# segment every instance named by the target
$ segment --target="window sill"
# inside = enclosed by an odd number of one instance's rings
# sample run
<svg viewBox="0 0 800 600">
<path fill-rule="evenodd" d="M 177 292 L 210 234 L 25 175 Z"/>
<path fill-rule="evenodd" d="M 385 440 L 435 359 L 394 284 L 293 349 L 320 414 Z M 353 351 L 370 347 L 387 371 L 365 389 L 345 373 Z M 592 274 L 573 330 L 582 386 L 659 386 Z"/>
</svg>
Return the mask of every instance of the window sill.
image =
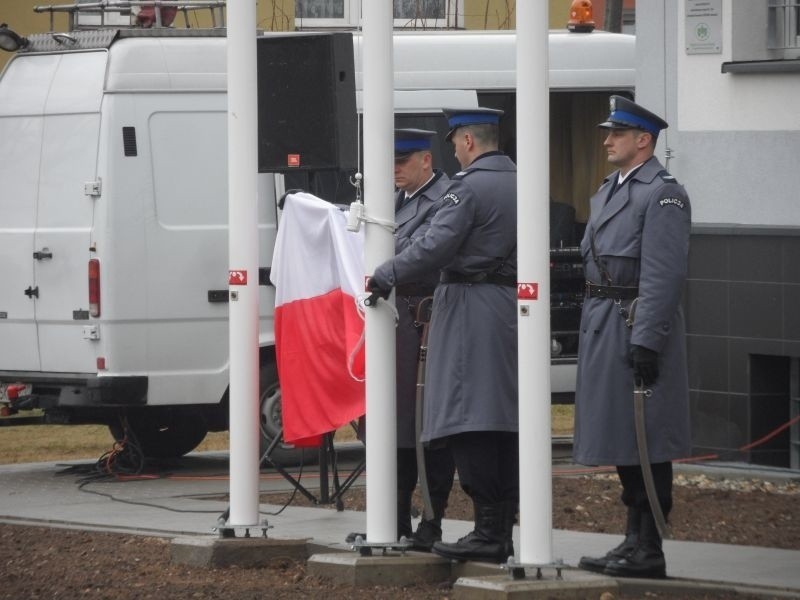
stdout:
<svg viewBox="0 0 800 600">
<path fill-rule="evenodd" d="M 722 63 L 721 70 L 722 73 L 742 74 L 751 73 L 796 73 L 800 72 L 800 59 L 778 59 L 776 60 L 740 61 L 726 62 Z"/>
</svg>

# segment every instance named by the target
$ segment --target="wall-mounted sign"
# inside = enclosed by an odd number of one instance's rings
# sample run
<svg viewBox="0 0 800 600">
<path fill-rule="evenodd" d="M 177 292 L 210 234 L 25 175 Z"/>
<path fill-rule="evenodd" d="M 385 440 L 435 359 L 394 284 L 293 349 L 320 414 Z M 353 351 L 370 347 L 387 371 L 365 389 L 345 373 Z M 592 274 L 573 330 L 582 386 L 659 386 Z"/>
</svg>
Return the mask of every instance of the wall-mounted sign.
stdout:
<svg viewBox="0 0 800 600">
<path fill-rule="evenodd" d="M 685 11 L 685 26 L 686 54 L 717 54 L 722 52 L 722 0 L 686 0 Z"/>
</svg>

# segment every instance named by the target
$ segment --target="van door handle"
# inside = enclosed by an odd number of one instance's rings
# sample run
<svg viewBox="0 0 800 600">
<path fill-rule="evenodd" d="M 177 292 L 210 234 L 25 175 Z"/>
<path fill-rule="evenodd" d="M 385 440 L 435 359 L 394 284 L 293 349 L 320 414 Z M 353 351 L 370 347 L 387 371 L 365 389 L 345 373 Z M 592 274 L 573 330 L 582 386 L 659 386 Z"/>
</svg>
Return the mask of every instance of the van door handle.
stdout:
<svg viewBox="0 0 800 600">
<path fill-rule="evenodd" d="M 43 248 L 42 250 L 33 252 L 33 258 L 37 260 L 52 259 L 53 255 L 51 251 L 47 248 Z"/>
<path fill-rule="evenodd" d="M 229 292 L 227 288 L 222 290 L 208 290 L 207 293 L 208 303 L 225 303 L 229 302 Z"/>
<path fill-rule="evenodd" d="M 25 295 L 29 297 L 29 298 L 34 297 L 38 298 L 39 297 L 39 293 L 38 286 L 34 287 L 29 286 L 24 292 Z"/>
</svg>

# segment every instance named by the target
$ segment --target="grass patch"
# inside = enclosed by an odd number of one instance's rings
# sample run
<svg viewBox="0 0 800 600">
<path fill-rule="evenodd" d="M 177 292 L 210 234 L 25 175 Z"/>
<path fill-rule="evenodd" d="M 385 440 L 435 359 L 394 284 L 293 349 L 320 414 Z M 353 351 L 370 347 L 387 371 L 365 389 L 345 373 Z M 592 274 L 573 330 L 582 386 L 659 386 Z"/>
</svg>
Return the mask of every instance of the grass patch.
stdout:
<svg viewBox="0 0 800 600">
<path fill-rule="evenodd" d="M 0 464 L 5 464 L 84 459 L 96 459 L 112 448 L 114 441 L 107 427 L 102 425 L 0 425 Z M 574 409 L 573 405 L 553 405 L 552 410 L 552 435 L 572 435 Z M 211 432 L 196 450 L 201 451 L 227 451 L 229 447 L 229 432 Z M 352 441 L 356 439 L 355 433 L 352 427 L 348 425 L 340 429 L 335 436 L 336 441 Z"/>
</svg>

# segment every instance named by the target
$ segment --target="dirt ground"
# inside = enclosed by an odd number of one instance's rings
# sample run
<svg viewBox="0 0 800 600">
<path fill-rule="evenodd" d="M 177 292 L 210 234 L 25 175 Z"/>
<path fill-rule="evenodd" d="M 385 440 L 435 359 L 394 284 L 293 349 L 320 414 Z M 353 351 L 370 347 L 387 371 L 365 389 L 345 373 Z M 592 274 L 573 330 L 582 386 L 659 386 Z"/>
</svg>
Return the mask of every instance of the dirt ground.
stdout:
<svg viewBox="0 0 800 600">
<path fill-rule="evenodd" d="M 306 575 L 304 563 L 278 559 L 267 569 L 199 569 L 169 563 L 169 540 L 114 534 L 53 529 L 0 524 L 0 599 L 113 599 L 238 600 L 262 598 L 389 599 L 444 599 L 453 596 L 449 584 L 391 588 L 355 588 L 333 584 Z M 715 481 L 703 476 L 678 476 L 675 491 L 675 506 L 671 518 L 675 539 L 751 545 L 800 550 L 800 486 L 796 483 L 775 484 L 756 480 Z M 587 477 L 556 477 L 553 486 L 553 527 L 580 531 L 621 533 L 624 515 L 618 501 L 619 487 L 614 476 L 598 475 Z M 471 519 L 471 505 L 459 489 L 454 489 L 448 511 L 449 518 Z M 353 510 L 364 509 L 364 490 L 353 488 L 345 496 L 345 508 Z M 648 592 L 646 599 L 677 600 L 677 596 Z M 722 600 L 725 594 L 704 594 L 694 598 Z M 273 503 L 285 502 L 287 495 L 263 498 Z M 295 498 L 299 506 L 305 501 Z"/>
</svg>

